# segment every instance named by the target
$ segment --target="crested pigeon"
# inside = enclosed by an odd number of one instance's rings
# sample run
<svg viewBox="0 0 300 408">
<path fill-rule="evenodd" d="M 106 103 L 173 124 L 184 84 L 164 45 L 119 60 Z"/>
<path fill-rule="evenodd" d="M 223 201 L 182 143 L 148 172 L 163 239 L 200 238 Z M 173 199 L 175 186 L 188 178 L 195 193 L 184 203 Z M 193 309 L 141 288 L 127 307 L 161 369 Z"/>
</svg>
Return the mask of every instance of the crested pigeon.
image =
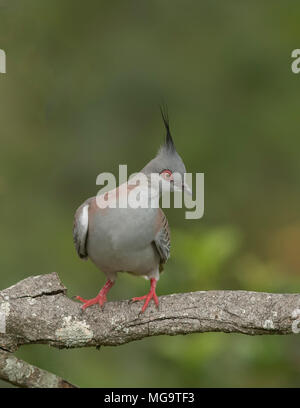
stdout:
<svg viewBox="0 0 300 408">
<path fill-rule="evenodd" d="M 145 300 L 141 312 L 146 310 L 151 299 L 153 299 L 157 307 L 159 303 L 156 293 L 156 285 L 163 267 L 170 255 L 170 232 L 166 216 L 159 206 L 128 206 L 124 209 L 119 206 L 109 206 L 103 209 L 99 204 L 98 199 L 111 197 L 118 198 L 125 192 L 130 193 L 137 185 L 141 188 L 142 182 L 133 185 L 129 181 L 100 197 L 93 197 L 86 200 L 76 211 L 73 230 L 74 244 L 79 257 L 83 259 L 89 259 L 106 275 L 107 281 L 96 297 L 89 300 L 84 299 L 78 295 L 76 299 L 83 302 L 82 309 L 98 303 L 101 307 L 106 301 L 106 295 L 115 282 L 118 272 L 127 272 L 150 280 L 150 292 L 144 296 L 131 298 L 134 301 Z M 164 191 L 179 191 L 191 194 L 191 190 L 185 182 L 186 169 L 182 159 L 177 152 L 171 134 L 167 112 L 161 109 L 162 116 L 166 131 L 165 141 L 156 156 L 139 173 L 144 176 L 147 183 L 147 190 L 150 194 L 150 199 L 159 198 Z M 154 189 L 152 185 L 155 178 L 159 181 Z"/>
</svg>

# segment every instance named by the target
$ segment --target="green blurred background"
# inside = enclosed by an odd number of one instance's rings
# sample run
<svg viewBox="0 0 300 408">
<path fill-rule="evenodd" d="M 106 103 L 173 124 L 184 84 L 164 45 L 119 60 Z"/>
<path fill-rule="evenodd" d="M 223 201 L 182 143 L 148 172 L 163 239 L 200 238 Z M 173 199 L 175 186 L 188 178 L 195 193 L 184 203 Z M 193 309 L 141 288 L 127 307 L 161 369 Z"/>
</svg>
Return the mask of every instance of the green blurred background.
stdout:
<svg viewBox="0 0 300 408">
<path fill-rule="evenodd" d="M 103 171 L 117 172 L 119 164 L 128 164 L 130 173 L 139 170 L 154 156 L 164 136 L 158 105 L 163 100 L 168 103 L 172 129 L 177 148 L 185 161 L 188 172 L 205 172 L 205 214 L 202 220 L 184 220 L 184 210 L 166 210 L 172 232 L 172 255 L 158 286 L 158 294 L 215 289 L 237 289 L 276 292 L 300 292 L 300 264 L 299 105 L 300 75 L 293 74 L 290 67 L 292 50 L 300 47 L 300 4 L 293 1 L 268 2 L 155 0 L 144 1 L 2 0 L 0 4 L 0 47 L 7 53 L 7 75 L 0 74 L 0 198 L 1 202 L 0 221 L 0 289 L 5 288 L 30 275 L 58 272 L 70 295 L 93 297 L 104 282 L 104 277 L 93 264 L 80 261 L 73 248 L 72 229 L 74 211 L 86 198 L 97 194 L 96 176 Z M 61 350 L 39 345 L 23 347 L 17 355 L 80 386 L 102 387 L 193 386 L 300 386 L 300 352 L 298 336 L 251 336 L 211 333 L 186 336 L 151 338 L 114 348 Z M 124 299 L 144 294 L 149 287 L 146 281 L 123 273 L 110 293 L 109 300 Z"/>
</svg>

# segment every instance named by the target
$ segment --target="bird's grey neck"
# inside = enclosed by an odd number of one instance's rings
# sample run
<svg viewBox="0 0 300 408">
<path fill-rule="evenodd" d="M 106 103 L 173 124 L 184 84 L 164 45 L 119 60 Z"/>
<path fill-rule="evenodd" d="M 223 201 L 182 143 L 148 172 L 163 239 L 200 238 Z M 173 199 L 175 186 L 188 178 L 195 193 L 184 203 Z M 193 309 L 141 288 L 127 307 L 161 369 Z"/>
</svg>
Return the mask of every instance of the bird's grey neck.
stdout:
<svg viewBox="0 0 300 408">
<path fill-rule="evenodd" d="M 159 199 L 161 197 L 162 193 L 160 183 L 157 187 L 153 182 L 151 175 L 155 173 L 145 170 L 145 168 L 140 171 L 140 172 L 146 176 L 148 184 L 149 198 L 150 198 L 157 195 Z"/>
</svg>

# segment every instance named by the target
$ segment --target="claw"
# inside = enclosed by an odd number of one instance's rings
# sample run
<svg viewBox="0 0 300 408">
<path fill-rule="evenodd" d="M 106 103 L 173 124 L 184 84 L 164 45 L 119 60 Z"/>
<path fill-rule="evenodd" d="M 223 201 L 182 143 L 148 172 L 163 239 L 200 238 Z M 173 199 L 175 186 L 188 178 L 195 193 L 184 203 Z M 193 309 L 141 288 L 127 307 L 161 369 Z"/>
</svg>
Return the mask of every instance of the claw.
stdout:
<svg viewBox="0 0 300 408">
<path fill-rule="evenodd" d="M 79 300 L 84 303 L 88 301 L 87 300 L 82 298 L 83 297 L 78 296 L 74 296 L 75 299 Z"/>
<path fill-rule="evenodd" d="M 108 300 L 107 299 L 106 295 L 115 282 L 108 280 L 104 286 L 100 291 L 98 295 L 94 298 L 88 300 L 83 298 L 79 296 L 76 296 L 76 299 L 84 303 L 81 307 L 82 310 L 85 310 L 86 308 L 98 303 L 100 307 L 103 307 L 104 303 Z"/>
<path fill-rule="evenodd" d="M 158 309 L 159 303 L 159 301 L 155 291 L 157 281 L 153 278 L 151 278 L 150 283 L 151 281 L 151 285 L 150 290 L 148 294 L 140 297 L 135 297 L 130 300 L 133 302 L 139 301 L 141 300 L 145 300 L 145 301 L 140 313 L 144 313 L 144 312 L 147 308 L 151 299 L 153 299 Z"/>
<path fill-rule="evenodd" d="M 81 307 L 82 310 L 86 309 L 86 308 L 98 303 L 99 303 L 100 308 L 101 306 L 102 308 L 107 299 L 106 300 L 106 296 L 101 294 L 101 290 L 100 293 L 94 298 L 87 300 L 79 296 L 76 297 L 76 299 L 84 303 Z"/>
</svg>

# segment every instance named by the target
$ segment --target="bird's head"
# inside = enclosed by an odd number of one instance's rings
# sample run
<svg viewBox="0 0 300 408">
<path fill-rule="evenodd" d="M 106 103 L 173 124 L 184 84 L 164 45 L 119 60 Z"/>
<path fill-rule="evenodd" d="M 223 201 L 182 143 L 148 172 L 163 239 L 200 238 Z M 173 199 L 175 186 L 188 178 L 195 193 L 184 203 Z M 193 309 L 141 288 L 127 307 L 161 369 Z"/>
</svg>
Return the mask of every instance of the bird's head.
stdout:
<svg viewBox="0 0 300 408">
<path fill-rule="evenodd" d="M 167 191 L 174 191 L 186 192 L 191 195 L 191 190 L 185 181 L 186 168 L 182 159 L 177 152 L 174 143 L 170 130 L 168 114 L 166 109 L 161 108 L 161 112 L 166 131 L 165 143 L 160 148 L 155 158 L 150 161 L 141 171 L 148 176 L 149 175 L 154 175 L 159 179 L 162 192 Z"/>
</svg>

